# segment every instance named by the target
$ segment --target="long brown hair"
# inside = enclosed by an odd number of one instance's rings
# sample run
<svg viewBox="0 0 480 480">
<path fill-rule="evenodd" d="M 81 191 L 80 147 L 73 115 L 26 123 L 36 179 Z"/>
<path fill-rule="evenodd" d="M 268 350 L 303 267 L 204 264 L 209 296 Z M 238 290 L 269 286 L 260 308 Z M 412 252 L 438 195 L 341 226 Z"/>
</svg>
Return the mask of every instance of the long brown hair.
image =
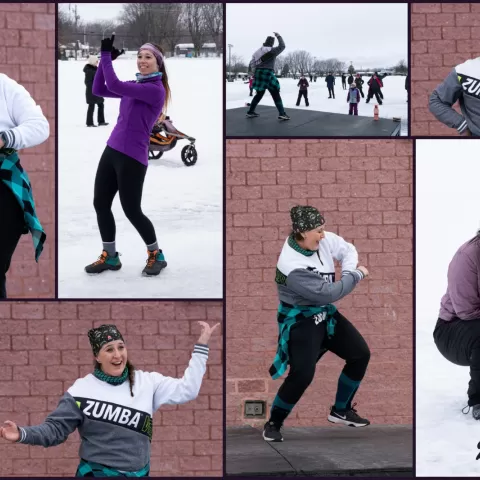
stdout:
<svg viewBox="0 0 480 480">
<path fill-rule="evenodd" d="M 128 367 L 128 377 L 130 389 L 131 396 L 134 397 L 133 391 L 134 381 L 134 376 L 135 369 L 134 365 L 129 361 L 131 360 L 127 360 L 126 366 Z M 94 367 L 97 369 L 102 370 L 101 368 L 101 364 L 95 359 L 94 360 Z"/>
<path fill-rule="evenodd" d="M 161 66 L 159 70 L 162 74 L 162 82 L 166 93 L 164 106 L 163 109 L 162 114 L 167 111 L 168 106 L 171 100 L 171 92 L 168 81 L 168 77 L 165 65 L 165 61 L 163 61 Z M 165 56 L 164 51 L 159 45 L 152 43 L 153 46 L 159 50 L 164 58 L 165 60 Z"/>
</svg>

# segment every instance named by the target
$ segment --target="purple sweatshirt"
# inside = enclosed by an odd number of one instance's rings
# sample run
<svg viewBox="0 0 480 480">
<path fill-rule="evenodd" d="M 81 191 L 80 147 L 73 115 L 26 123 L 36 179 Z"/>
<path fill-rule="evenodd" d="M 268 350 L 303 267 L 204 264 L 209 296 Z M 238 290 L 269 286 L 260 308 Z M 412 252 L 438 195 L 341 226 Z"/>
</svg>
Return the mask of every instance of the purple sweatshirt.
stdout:
<svg viewBox="0 0 480 480">
<path fill-rule="evenodd" d="M 448 285 L 446 294 L 442 297 L 439 317 L 446 321 L 458 318 L 463 320 L 480 319 L 480 235 L 477 235 L 459 248 L 450 263 L 448 271 Z"/>
<path fill-rule="evenodd" d="M 102 52 L 99 66 L 94 79 L 92 90 L 94 95 L 103 97 L 116 98 L 121 98 L 119 114 L 116 125 L 107 142 L 108 146 L 131 157 L 146 166 L 148 165 L 148 156 L 149 140 L 152 129 L 161 114 L 165 99 L 165 90 L 160 76 L 150 78 L 138 83 L 134 81 L 123 82 L 118 79 L 113 68 L 110 52 Z"/>
</svg>

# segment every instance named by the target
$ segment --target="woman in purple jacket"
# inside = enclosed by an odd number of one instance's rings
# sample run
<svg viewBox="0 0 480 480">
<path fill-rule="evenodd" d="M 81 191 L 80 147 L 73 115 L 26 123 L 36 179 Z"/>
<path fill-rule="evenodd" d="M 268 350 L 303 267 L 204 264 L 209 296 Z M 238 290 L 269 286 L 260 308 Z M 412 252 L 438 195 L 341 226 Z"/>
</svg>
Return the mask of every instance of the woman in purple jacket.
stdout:
<svg viewBox="0 0 480 480">
<path fill-rule="evenodd" d="M 167 265 L 162 251 L 158 245 L 154 228 L 150 220 L 143 213 L 141 207 L 143 185 L 148 165 L 148 152 L 150 135 L 153 127 L 169 101 L 170 93 L 163 52 L 159 46 L 149 43 L 143 45 L 138 49 L 137 64 L 139 71 L 136 81 L 123 82 L 118 79 L 113 68 L 112 61 L 120 55 L 120 51 L 113 47 L 114 36 L 101 41 L 101 60 L 93 84 L 93 93 L 98 96 L 121 99 L 118 120 L 100 160 L 96 175 L 94 191 L 94 204 L 103 245 L 103 252 L 97 261 L 84 268 L 87 273 L 97 274 L 107 270 L 118 270 L 122 267 L 115 244 L 116 228 L 111 208 L 115 195 L 119 193 L 121 204 L 126 216 L 139 233 L 147 247 L 148 258 L 142 275 L 158 275 Z"/>
<path fill-rule="evenodd" d="M 460 247 L 450 262 L 448 273 L 448 285 L 446 294 L 442 297 L 439 317 L 434 332 L 435 344 L 442 355 L 451 362 L 457 365 L 470 367 L 470 378 L 468 392 L 468 407 L 473 407 L 472 414 L 476 420 L 480 420 L 480 229 L 476 236 Z"/>
</svg>

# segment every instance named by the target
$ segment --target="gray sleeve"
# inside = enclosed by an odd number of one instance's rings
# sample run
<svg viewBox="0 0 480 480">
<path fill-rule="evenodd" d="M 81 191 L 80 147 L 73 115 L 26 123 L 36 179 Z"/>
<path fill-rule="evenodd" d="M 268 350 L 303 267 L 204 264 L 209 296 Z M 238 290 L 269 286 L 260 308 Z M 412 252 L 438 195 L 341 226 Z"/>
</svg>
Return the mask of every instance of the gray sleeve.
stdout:
<svg viewBox="0 0 480 480">
<path fill-rule="evenodd" d="M 435 88 L 430 97 L 429 104 L 429 110 L 439 121 L 451 128 L 456 128 L 459 133 L 463 133 L 467 128 L 467 124 L 464 117 L 453 109 L 452 106 L 454 104 L 462 97 L 463 93 L 462 87 L 458 80 L 456 72 L 454 68 L 452 71 L 442 83 Z"/>
<path fill-rule="evenodd" d="M 313 302 L 314 305 L 321 306 L 333 303 L 337 301 L 352 292 L 358 282 L 363 279 L 363 275 L 361 271 L 357 270 L 345 273 L 339 281 L 332 283 L 325 281 L 322 277 L 315 273 L 304 269 L 294 269 L 288 276 L 286 280 L 286 286 L 293 291 L 307 300 Z"/>
<path fill-rule="evenodd" d="M 61 398 L 57 407 L 53 412 L 48 415 L 44 423 L 40 425 L 28 427 L 19 427 L 20 435 L 19 443 L 47 447 L 59 445 L 65 441 L 68 437 L 83 421 L 83 414 L 76 404 L 75 400 L 69 393 L 65 393 L 63 397 Z"/>
<path fill-rule="evenodd" d="M 279 44 L 277 47 L 271 48 L 273 49 L 269 52 L 275 56 L 277 56 L 285 50 L 285 44 L 282 37 L 279 34 L 277 38 L 278 40 Z"/>
</svg>

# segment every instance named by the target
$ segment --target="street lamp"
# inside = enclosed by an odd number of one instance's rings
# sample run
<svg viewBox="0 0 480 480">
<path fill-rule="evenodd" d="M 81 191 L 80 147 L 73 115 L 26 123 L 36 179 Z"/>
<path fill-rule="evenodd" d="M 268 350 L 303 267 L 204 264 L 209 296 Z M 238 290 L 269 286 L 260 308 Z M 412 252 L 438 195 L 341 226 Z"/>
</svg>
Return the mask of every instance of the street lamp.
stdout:
<svg viewBox="0 0 480 480">
<path fill-rule="evenodd" d="M 233 46 L 232 44 L 228 44 L 229 52 L 229 73 L 228 78 L 230 82 L 231 72 L 231 49 Z"/>
</svg>

